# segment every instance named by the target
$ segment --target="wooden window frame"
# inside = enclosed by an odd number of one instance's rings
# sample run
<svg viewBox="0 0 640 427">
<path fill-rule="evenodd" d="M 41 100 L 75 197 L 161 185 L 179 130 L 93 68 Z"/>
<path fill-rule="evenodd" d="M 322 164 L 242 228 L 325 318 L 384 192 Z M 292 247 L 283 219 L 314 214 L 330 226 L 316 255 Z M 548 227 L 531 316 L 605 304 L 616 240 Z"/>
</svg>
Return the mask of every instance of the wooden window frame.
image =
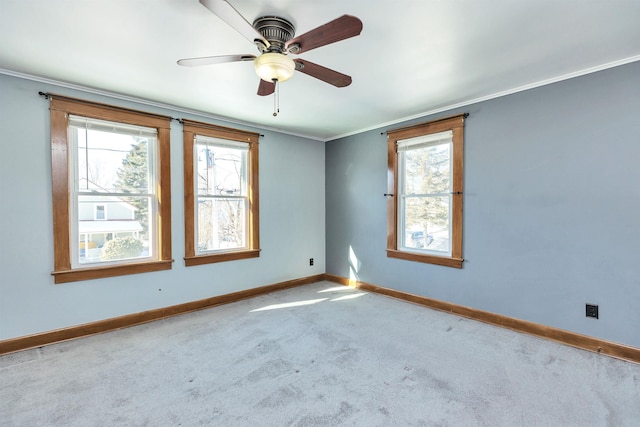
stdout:
<svg viewBox="0 0 640 427">
<path fill-rule="evenodd" d="M 191 266 L 260 257 L 259 225 L 259 134 L 190 120 L 183 120 L 184 192 L 185 228 L 185 266 Z M 194 153 L 195 135 L 248 143 L 249 147 L 248 156 L 248 194 L 250 206 L 249 211 L 248 230 L 249 249 L 231 249 L 209 254 L 196 254 L 195 247 L 195 210 Z"/>
<path fill-rule="evenodd" d="M 463 261 L 462 252 L 463 194 L 464 120 L 469 114 L 462 114 L 408 127 L 388 131 L 387 210 L 387 253 L 388 257 L 458 268 L 462 268 Z M 407 251 L 398 249 L 398 221 L 399 187 L 397 142 L 401 140 L 438 133 L 452 130 L 453 154 L 452 166 L 453 170 L 451 220 L 451 256 L 441 256 Z"/>
<path fill-rule="evenodd" d="M 170 117 L 152 114 L 58 95 L 48 94 L 50 98 L 50 123 L 53 207 L 54 269 L 52 273 L 55 284 L 171 269 L 173 260 L 171 256 L 171 208 L 170 185 Z M 70 144 L 68 134 L 69 115 L 74 115 L 140 126 L 157 128 L 157 148 L 158 164 L 157 168 L 158 230 L 158 256 L 156 260 L 81 268 L 72 268 L 71 260 L 70 187 Z"/>
</svg>

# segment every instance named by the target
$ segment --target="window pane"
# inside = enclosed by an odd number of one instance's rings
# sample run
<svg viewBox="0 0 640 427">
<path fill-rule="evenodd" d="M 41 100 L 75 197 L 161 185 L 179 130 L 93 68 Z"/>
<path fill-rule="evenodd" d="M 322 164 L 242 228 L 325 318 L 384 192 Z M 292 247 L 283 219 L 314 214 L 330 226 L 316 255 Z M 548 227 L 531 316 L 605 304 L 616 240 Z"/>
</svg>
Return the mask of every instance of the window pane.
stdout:
<svg viewBox="0 0 640 427">
<path fill-rule="evenodd" d="M 104 220 L 106 219 L 105 206 L 103 205 L 96 205 L 95 219 L 98 220 Z"/>
<path fill-rule="evenodd" d="M 403 244 L 404 248 L 408 248 L 441 252 L 450 253 L 450 196 L 439 196 L 437 197 L 408 197 L 404 199 L 403 221 L 404 229 L 400 231 L 404 240 Z"/>
<path fill-rule="evenodd" d="M 77 210 L 75 214 L 76 228 L 74 232 L 78 242 L 77 258 L 72 264 L 86 265 L 97 263 L 132 260 L 157 256 L 154 227 L 151 221 L 156 212 L 153 182 L 153 163 L 152 150 L 158 140 L 142 127 L 139 133 L 135 132 L 136 127 L 111 122 L 86 120 L 86 127 L 80 118 L 74 118 L 70 127 L 71 140 L 76 142 Z"/>
<path fill-rule="evenodd" d="M 406 172 L 404 182 L 405 183 L 404 194 L 417 194 L 450 193 L 451 177 L 451 143 L 442 144 L 404 151 L 404 163 Z"/>
<path fill-rule="evenodd" d="M 199 195 L 246 196 L 246 191 L 245 165 L 246 157 L 246 150 L 218 146 L 207 144 L 196 144 L 197 160 L 197 194 Z"/>
<path fill-rule="evenodd" d="M 79 191 L 117 192 L 140 193 L 145 194 L 150 192 L 149 178 L 150 174 L 149 147 L 155 143 L 155 138 L 128 135 L 75 127 L 69 128 L 77 142 L 77 183 Z"/>
<path fill-rule="evenodd" d="M 198 252 L 208 251 L 224 249 L 244 248 L 248 246 L 246 239 L 246 199 L 228 199 L 200 199 L 198 203 L 198 225 L 197 248 Z"/>
<path fill-rule="evenodd" d="M 79 236 L 78 253 L 78 264 L 98 263 L 149 257 L 149 211 L 150 197 L 139 197 L 121 198 L 105 195 L 93 195 L 89 196 L 79 195 L 78 200 L 78 232 Z M 97 202 L 109 212 L 109 218 L 105 220 L 93 219 L 93 208 Z"/>
</svg>

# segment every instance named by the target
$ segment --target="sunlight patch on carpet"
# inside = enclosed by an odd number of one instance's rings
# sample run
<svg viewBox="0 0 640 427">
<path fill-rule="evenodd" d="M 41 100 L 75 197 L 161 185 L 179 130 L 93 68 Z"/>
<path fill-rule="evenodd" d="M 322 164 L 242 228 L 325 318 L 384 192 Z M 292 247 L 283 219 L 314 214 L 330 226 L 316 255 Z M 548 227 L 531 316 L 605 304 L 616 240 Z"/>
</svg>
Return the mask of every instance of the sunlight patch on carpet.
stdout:
<svg viewBox="0 0 640 427">
<path fill-rule="evenodd" d="M 276 304 L 271 305 L 256 309 L 250 311 L 253 312 L 280 309 L 287 308 L 310 305 L 318 303 L 326 300 L 329 298 L 322 298 L 318 299 L 306 300 L 286 303 Z"/>
</svg>

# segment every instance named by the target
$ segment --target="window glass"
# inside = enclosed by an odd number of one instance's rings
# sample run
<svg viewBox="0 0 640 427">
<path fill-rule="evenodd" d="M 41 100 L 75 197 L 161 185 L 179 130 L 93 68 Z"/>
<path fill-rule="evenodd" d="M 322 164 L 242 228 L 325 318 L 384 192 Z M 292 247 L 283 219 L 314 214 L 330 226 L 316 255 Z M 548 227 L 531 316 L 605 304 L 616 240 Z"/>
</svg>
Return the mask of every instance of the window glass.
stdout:
<svg viewBox="0 0 640 427">
<path fill-rule="evenodd" d="M 197 254 L 220 250 L 248 248 L 248 244 L 246 231 L 248 202 L 247 191 L 247 164 L 248 144 L 241 143 L 233 144 L 229 142 L 197 135 L 195 146 L 195 162 L 197 173 L 196 185 L 197 225 Z"/>
<path fill-rule="evenodd" d="M 154 246 L 157 241 L 154 225 L 156 206 L 154 190 L 154 149 L 157 140 L 155 129 L 141 127 L 75 116 L 69 118 L 69 139 L 72 151 L 71 216 L 72 252 L 72 266 L 87 266 L 155 258 L 157 251 Z M 111 217 L 106 218 L 107 206 Z"/>
<path fill-rule="evenodd" d="M 435 252 L 442 255 L 450 255 L 451 251 L 450 220 L 452 170 L 451 165 L 452 145 L 450 140 L 451 132 L 434 135 L 442 142 L 435 144 L 423 145 L 410 145 L 402 148 L 403 141 L 398 141 L 399 151 L 399 171 L 401 186 L 400 203 L 398 204 L 401 245 L 402 249 L 424 252 Z M 440 139 L 443 134 L 447 134 L 444 139 Z"/>
<path fill-rule="evenodd" d="M 105 220 L 106 218 L 105 205 L 96 205 L 95 209 L 95 219 L 98 220 Z"/>
</svg>

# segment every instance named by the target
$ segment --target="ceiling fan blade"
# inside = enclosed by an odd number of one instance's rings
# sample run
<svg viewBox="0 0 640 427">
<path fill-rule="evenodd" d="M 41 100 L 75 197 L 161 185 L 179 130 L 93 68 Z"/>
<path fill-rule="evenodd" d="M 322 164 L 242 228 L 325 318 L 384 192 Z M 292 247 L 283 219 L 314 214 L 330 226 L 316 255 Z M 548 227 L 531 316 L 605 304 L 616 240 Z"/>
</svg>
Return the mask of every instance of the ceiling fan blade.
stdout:
<svg viewBox="0 0 640 427">
<path fill-rule="evenodd" d="M 268 82 L 264 80 L 260 79 L 260 81 L 257 94 L 260 96 L 267 96 L 273 94 L 275 91 L 275 83 L 271 82 Z"/>
<path fill-rule="evenodd" d="M 247 39 L 254 44 L 257 39 L 264 44 L 267 49 L 271 44 L 226 0 L 199 0 L 201 4 L 212 12 Z"/>
<path fill-rule="evenodd" d="M 205 57 L 187 58 L 178 60 L 176 64 L 183 66 L 200 66 L 216 64 L 229 62 L 250 61 L 254 60 L 256 57 L 253 55 L 248 54 L 246 55 L 231 55 L 213 56 Z"/>
<path fill-rule="evenodd" d="M 344 87 L 349 86 L 352 82 L 352 78 L 349 76 L 327 68 L 306 60 L 299 59 L 295 59 L 296 66 L 296 70 L 315 78 L 338 87 Z"/>
<path fill-rule="evenodd" d="M 294 38 L 287 42 L 286 47 L 291 53 L 298 54 L 326 45 L 356 36 L 361 33 L 363 26 L 362 22 L 357 17 L 349 15 L 344 15 L 315 29 Z"/>
</svg>

